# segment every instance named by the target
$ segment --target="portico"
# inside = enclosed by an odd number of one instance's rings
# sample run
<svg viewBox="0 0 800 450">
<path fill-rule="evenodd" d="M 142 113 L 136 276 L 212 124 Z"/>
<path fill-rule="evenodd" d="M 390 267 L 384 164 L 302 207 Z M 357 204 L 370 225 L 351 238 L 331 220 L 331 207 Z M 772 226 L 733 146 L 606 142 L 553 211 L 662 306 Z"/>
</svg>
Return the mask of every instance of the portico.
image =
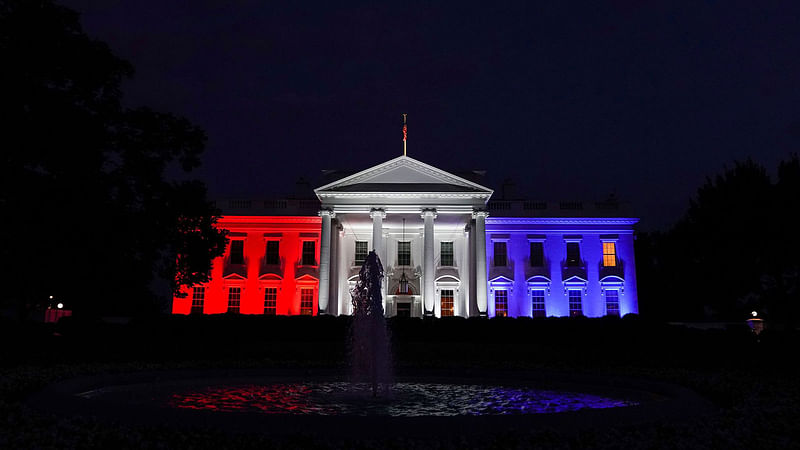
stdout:
<svg viewBox="0 0 800 450">
<path fill-rule="evenodd" d="M 413 317 L 486 315 L 485 208 L 493 190 L 406 156 L 402 156 L 315 189 L 321 204 L 322 232 L 320 258 L 319 312 L 323 314 L 351 314 L 350 292 L 366 252 L 375 249 L 384 265 L 384 308 L 387 316 L 408 315 Z M 401 290 L 401 279 L 408 281 L 408 291 Z"/>
</svg>

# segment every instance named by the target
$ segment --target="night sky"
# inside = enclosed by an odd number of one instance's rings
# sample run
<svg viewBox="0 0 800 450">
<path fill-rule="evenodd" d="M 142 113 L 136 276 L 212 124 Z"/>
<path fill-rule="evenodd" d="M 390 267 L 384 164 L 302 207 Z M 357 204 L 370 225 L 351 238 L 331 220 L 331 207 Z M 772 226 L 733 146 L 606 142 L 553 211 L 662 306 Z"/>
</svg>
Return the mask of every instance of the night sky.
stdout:
<svg viewBox="0 0 800 450">
<path fill-rule="evenodd" d="M 706 176 L 720 172 L 724 165 L 749 156 L 773 169 L 777 162 L 800 149 L 800 2 L 659 2 L 615 1 L 597 5 L 473 3 L 366 2 L 361 6 L 335 2 L 286 2 L 295 6 L 262 1 L 175 1 L 69 0 L 61 3 L 80 11 L 86 33 L 108 43 L 114 52 L 136 66 L 136 76 L 124 85 L 127 106 L 147 106 L 185 116 L 206 130 L 209 138 L 201 174 L 213 197 L 254 196 L 291 192 L 299 175 L 319 186 L 321 169 L 363 169 L 402 154 L 401 113 L 409 113 L 409 156 L 446 170 L 487 169 L 487 185 L 496 189 L 506 176 L 515 179 L 520 195 L 535 199 L 602 199 L 612 192 L 631 203 L 645 230 L 669 226 L 688 207 L 688 200 Z"/>
</svg>

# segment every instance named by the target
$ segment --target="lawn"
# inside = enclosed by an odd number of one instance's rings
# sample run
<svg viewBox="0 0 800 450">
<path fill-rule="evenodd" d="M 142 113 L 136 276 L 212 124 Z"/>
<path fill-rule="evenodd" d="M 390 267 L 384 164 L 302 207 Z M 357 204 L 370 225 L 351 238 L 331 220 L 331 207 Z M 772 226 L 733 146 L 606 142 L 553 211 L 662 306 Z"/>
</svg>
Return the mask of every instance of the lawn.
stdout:
<svg viewBox="0 0 800 450">
<path fill-rule="evenodd" d="M 799 341 L 796 333 L 767 331 L 757 338 L 745 328 L 703 331 L 649 322 L 633 317 L 622 319 L 496 319 L 390 320 L 396 371 L 400 373 L 421 369 L 449 369 L 455 373 L 468 368 L 520 371 L 552 370 L 588 374 L 621 375 L 678 384 L 691 388 L 713 402 L 717 410 L 703 417 L 667 423 L 657 422 L 565 433 L 522 430 L 499 434 L 490 430 L 469 439 L 444 433 L 429 439 L 392 438 L 388 440 L 358 439 L 358 420 L 354 418 L 353 437 L 332 439 L 312 432 L 282 438 L 260 433 L 238 434 L 202 429 L 193 430 L 129 426 L 86 417 L 67 417 L 34 411 L 23 402 L 27 396 L 51 382 L 79 375 L 177 368 L 285 368 L 335 368 L 345 373 L 349 318 L 215 316 L 169 317 L 134 321 L 125 325 L 68 320 L 58 325 L 0 323 L 3 342 L 0 378 L 0 448 L 380 448 L 683 448 L 797 448 L 800 443 L 798 370 L 791 366 Z"/>
</svg>

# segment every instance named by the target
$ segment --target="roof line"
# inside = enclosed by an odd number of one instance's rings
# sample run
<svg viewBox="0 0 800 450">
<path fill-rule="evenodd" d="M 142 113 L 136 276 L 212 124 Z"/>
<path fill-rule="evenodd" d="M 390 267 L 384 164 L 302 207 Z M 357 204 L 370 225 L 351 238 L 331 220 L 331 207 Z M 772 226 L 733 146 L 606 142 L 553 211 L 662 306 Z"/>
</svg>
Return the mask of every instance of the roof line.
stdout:
<svg viewBox="0 0 800 450">
<path fill-rule="evenodd" d="M 407 156 L 401 154 L 401 156 L 391 159 L 375 166 L 369 167 L 356 173 L 314 189 L 315 194 L 319 196 L 319 192 L 328 189 L 333 186 L 346 182 L 362 175 L 370 171 L 381 169 L 397 161 L 408 160 L 425 168 L 438 172 L 443 173 L 452 178 L 469 186 L 485 191 L 491 195 L 494 191 L 487 187 L 463 178 L 441 169 L 430 165 L 423 162 Z"/>
</svg>

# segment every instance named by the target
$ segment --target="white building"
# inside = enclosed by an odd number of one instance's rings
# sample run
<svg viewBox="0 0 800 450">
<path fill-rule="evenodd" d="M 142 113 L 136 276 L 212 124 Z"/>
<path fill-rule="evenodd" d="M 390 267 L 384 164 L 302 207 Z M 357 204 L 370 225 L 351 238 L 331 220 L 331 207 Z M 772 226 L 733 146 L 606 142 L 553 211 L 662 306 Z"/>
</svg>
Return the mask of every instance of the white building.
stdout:
<svg viewBox="0 0 800 450">
<path fill-rule="evenodd" d="M 355 283 L 361 263 L 369 250 L 376 250 L 384 266 L 384 306 L 386 315 L 435 316 L 510 316 L 621 315 L 638 312 L 633 254 L 633 225 L 638 220 L 626 218 L 592 217 L 488 217 L 487 206 L 493 190 L 406 156 L 402 156 L 315 189 L 320 202 L 322 223 L 319 274 L 319 311 L 330 314 L 351 314 L 350 291 Z M 404 293 L 400 283 L 406 277 L 410 290 Z M 540 209 L 530 208 L 532 214 Z"/>
<path fill-rule="evenodd" d="M 503 198 L 491 201 L 493 190 L 403 155 L 315 189 L 318 200 L 305 198 L 252 200 L 232 199 L 221 205 L 224 214 L 218 225 L 230 231 L 231 246 L 214 263 L 211 280 L 172 300 L 174 314 L 234 312 L 244 314 L 348 314 L 352 313 L 350 290 L 354 285 L 367 252 L 376 250 L 384 266 L 384 308 L 386 316 L 526 316 L 531 317 L 583 315 L 592 317 L 638 313 L 632 227 L 638 220 L 621 216 L 615 199 L 601 202 L 550 202 Z"/>
</svg>

